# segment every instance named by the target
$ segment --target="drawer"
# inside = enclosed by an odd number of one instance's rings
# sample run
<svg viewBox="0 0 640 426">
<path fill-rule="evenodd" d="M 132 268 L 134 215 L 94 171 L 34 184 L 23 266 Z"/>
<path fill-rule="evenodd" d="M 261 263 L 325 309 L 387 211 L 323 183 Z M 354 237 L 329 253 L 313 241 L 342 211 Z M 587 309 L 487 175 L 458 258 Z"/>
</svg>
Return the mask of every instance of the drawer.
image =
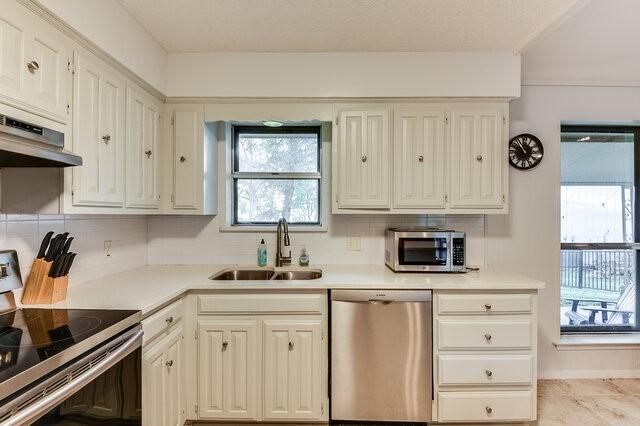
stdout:
<svg viewBox="0 0 640 426">
<path fill-rule="evenodd" d="M 493 313 L 497 314 L 522 313 L 528 313 L 532 312 L 532 306 L 533 298 L 532 294 L 502 294 L 489 293 L 485 294 L 437 294 L 437 314 L 474 314 Z"/>
<path fill-rule="evenodd" d="M 534 419 L 534 396 L 531 390 L 525 391 L 512 391 L 488 392 L 484 391 L 464 392 L 438 392 L 438 421 L 443 422 L 485 422 L 510 421 L 526 421 Z"/>
<path fill-rule="evenodd" d="M 533 355 L 438 355 L 438 384 L 442 386 L 451 385 L 531 385 L 533 374 Z"/>
<path fill-rule="evenodd" d="M 228 294 L 202 295 L 198 297 L 198 314 L 249 314 L 253 313 L 257 314 L 280 313 L 284 312 L 289 313 L 320 314 L 326 310 L 327 300 L 326 294 L 281 294 L 277 293 L 267 294 Z"/>
<path fill-rule="evenodd" d="M 526 349 L 532 346 L 532 323 L 530 318 L 520 319 L 448 319 L 438 318 L 436 322 L 438 337 L 438 349 L 443 350 L 492 349 Z"/>
<path fill-rule="evenodd" d="M 171 329 L 173 325 L 180 323 L 183 315 L 183 300 L 181 299 L 176 301 L 150 316 L 142 321 L 143 334 L 143 343 L 149 342 L 161 334 Z"/>
</svg>

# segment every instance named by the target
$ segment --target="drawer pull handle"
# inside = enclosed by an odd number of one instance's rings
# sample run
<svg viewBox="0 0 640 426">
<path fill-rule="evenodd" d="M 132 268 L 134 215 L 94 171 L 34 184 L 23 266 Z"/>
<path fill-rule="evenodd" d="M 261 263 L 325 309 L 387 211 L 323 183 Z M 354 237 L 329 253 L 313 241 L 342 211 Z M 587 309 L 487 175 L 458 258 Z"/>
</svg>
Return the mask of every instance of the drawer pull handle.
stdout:
<svg viewBox="0 0 640 426">
<path fill-rule="evenodd" d="M 492 371 L 490 370 L 485 370 L 485 373 L 487 377 L 492 377 Z"/>
<path fill-rule="evenodd" d="M 490 342 L 492 338 L 491 334 L 485 334 L 484 336 L 487 342 Z"/>
<path fill-rule="evenodd" d="M 152 155 L 152 151 L 151 150 L 147 150 L 146 149 L 145 154 L 148 159 L 150 159 Z"/>
<path fill-rule="evenodd" d="M 421 155 L 418 157 L 418 161 L 422 163 L 423 161 L 424 163 L 424 157 L 425 156 Z"/>
<path fill-rule="evenodd" d="M 173 366 L 173 360 L 170 360 L 165 363 L 168 368 L 169 366 L 169 368 Z"/>
<path fill-rule="evenodd" d="M 485 304 L 484 306 L 486 310 L 490 310 L 492 309 L 492 305 L 490 304 Z"/>
<path fill-rule="evenodd" d="M 288 347 L 291 352 L 294 348 L 294 344 L 291 340 L 288 344 Z"/>
<path fill-rule="evenodd" d="M 102 139 L 105 144 L 108 144 L 110 142 L 111 138 L 111 136 L 107 134 L 102 136 Z"/>
<path fill-rule="evenodd" d="M 486 408 L 485 406 L 485 409 L 487 413 L 488 414 L 492 414 L 492 410 L 493 411 L 491 407 L 487 406 Z"/>
<path fill-rule="evenodd" d="M 184 156 L 180 156 L 179 161 L 181 162 L 179 163 L 184 163 L 186 161 L 186 157 Z"/>
<path fill-rule="evenodd" d="M 222 346 L 222 350 L 224 351 L 226 350 L 228 346 L 228 342 L 227 341 L 223 341 Z"/>
<path fill-rule="evenodd" d="M 367 156 L 365 155 L 363 155 L 361 159 L 361 160 L 364 164 L 367 160 Z"/>
<path fill-rule="evenodd" d="M 174 317 L 172 316 L 170 316 L 165 319 L 165 320 L 167 324 L 168 325 L 172 324 L 174 320 Z"/>
</svg>

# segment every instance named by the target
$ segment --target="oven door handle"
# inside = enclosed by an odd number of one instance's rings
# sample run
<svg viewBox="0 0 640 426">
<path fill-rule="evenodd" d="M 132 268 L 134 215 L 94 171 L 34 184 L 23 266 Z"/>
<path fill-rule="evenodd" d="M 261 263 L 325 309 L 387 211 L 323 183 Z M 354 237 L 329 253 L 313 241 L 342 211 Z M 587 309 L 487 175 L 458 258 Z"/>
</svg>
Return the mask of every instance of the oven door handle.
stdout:
<svg viewBox="0 0 640 426">
<path fill-rule="evenodd" d="M 141 346 L 142 342 L 143 331 L 140 330 L 127 339 L 127 341 L 111 352 L 86 372 L 30 405 L 11 416 L 1 425 L 19 425 L 28 424 L 35 420 L 62 402 L 127 356 L 136 349 Z"/>
</svg>

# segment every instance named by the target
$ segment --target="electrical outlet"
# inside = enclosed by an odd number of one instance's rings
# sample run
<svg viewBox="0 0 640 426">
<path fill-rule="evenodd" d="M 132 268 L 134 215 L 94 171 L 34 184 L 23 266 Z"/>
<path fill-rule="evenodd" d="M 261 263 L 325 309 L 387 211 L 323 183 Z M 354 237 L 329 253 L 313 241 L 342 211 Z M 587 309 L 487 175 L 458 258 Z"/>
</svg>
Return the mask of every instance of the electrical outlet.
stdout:
<svg viewBox="0 0 640 426">
<path fill-rule="evenodd" d="M 352 251 L 360 251 L 361 249 L 361 238 L 359 237 L 347 237 L 347 250 Z"/>
<path fill-rule="evenodd" d="M 112 240 L 105 240 L 104 243 L 104 251 L 106 256 L 109 257 L 110 257 L 111 253 L 110 253 L 112 246 Z"/>
</svg>

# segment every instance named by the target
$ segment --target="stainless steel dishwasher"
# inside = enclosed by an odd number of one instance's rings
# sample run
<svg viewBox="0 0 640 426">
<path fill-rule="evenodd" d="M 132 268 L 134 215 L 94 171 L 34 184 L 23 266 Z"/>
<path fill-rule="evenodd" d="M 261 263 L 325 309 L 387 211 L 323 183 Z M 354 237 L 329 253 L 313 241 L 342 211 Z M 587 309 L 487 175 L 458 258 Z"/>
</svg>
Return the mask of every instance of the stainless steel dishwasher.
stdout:
<svg viewBox="0 0 640 426">
<path fill-rule="evenodd" d="M 423 422 L 431 421 L 432 393 L 432 291 L 386 290 L 331 290 L 331 419 L 351 421 L 390 421 Z"/>
</svg>

